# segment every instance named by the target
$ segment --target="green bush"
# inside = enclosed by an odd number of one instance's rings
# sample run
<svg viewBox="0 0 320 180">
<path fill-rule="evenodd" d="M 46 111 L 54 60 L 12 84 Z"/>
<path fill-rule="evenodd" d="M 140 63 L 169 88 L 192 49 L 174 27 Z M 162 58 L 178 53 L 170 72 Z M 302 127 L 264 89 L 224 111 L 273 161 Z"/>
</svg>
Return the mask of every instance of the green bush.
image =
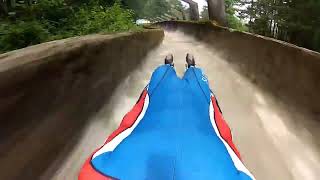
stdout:
<svg viewBox="0 0 320 180">
<path fill-rule="evenodd" d="M 67 5 L 64 1 L 65 0 L 41 0 L 35 5 L 33 7 L 34 14 L 35 14 L 37 19 L 45 19 L 50 21 L 54 21 L 58 22 L 59 20 L 68 18 L 68 17 L 72 11 L 72 7 Z"/>
<path fill-rule="evenodd" d="M 65 31 L 65 27 L 67 27 L 69 22 L 68 22 L 74 11 L 73 7 L 66 4 L 64 0 L 42 0 L 37 4 L 33 6 L 32 5 L 32 10 L 34 18 L 39 21 L 41 21 L 46 28 L 50 33 L 54 35 L 58 35 L 65 32 L 62 31 Z"/>
<path fill-rule="evenodd" d="M 139 28 L 134 23 L 134 14 L 132 10 L 122 8 L 120 1 L 116 1 L 112 6 L 101 6 L 98 0 L 92 0 L 87 3 L 80 3 L 76 5 L 66 4 L 66 0 L 41 0 L 38 4 L 34 5 L 30 8 L 26 7 L 24 10 L 24 16 L 18 17 L 16 21 L 12 20 L 0 20 L 0 52 L 4 52 L 40 43 L 47 41 L 65 38 L 79 35 L 83 35 L 102 32 L 105 33 L 126 31 Z"/>
<path fill-rule="evenodd" d="M 134 14 L 131 10 L 123 9 L 117 2 L 111 7 L 105 7 L 99 6 L 91 8 L 92 7 L 84 7 L 79 10 L 69 22 L 71 23 L 74 34 L 78 35 L 82 35 L 101 32 L 114 32 L 125 31 L 136 28 L 133 18 Z"/>
<path fill-rule="evenodd" d="M 3 25 L 2 25 L 0 29 L 1 29 L 3 33 L 0 37 L 0 47 L 1 51 L 7 51 L 17 49 L 36 44 L 46 41 L 47 40 L 49 35 L 48 31 L 44 28 L 42 24 L 36 21 L 27 22 L 21 21 L 17 21 L 19 22 Z"/>
<path fill-rule="evenodd" d="M 248 27 L 243 24 L 240 19 L 239 19 L 233 15 L 227 14 L 227 18 L 228 24 L 229 27 L 235 29 L 239 31 L 248 31 Z"/>
</svg>

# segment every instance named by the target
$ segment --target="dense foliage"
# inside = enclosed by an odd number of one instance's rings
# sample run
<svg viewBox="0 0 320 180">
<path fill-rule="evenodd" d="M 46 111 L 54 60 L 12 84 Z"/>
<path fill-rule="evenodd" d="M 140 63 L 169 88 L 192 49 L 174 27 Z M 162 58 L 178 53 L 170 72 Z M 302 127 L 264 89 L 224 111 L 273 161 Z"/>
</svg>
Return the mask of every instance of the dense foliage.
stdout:
<svg viewBox="0 0 320 180">
<path fill-rule="evenodd" d="M 98 1 L 85 1 L 82 4 L 81 1 L 49 0 L 42 0 L 31 6 L 26 6 L 18 11 L 14 18 L 4 17 L 1 19 L 0 32 L 0 52 L 3 52 L 25 47 L 47 41 L 80 35 L 102 32 L 113 32 L 126 31 L 138 28 L 134 23 L 134 15 L 133 11 L 122 7 L 120 1 L 115 2 L 107 1 L 100 2 Z"/>
<path fill-rule="evenodd" d="M 0 0 L 0 53 L 52 40 L 81 35 L 102 32 L 106 33 L 133 30 L 140 28 L 134 24 L 135 20 L 143 18 L 152 21 L 158 21 L 172 19 L 178 19 L 189 20 L 189 15 L 188 8 L 182 5 L 181 0 L 26 0 L 22 1 L 14 0 Z M 242 31 L 248 31 L 282 40 L 315 50 L 320 51 L 320 0 L 225 0 L 227 18 L 229 27 Z M 205 7 L 201 14 L 201 20 L 208 20 L 208 9 Z"/>
<path fill-rule="evenodd" d="M 237 0 L 225 0 L 226 9 L 227 19 L 227 20 L 229 27 L 242 31 L 247 31 L 247 28 L 241 20 L 235 15 L 236 11 L 235 8 L 235 4 L 239 1 Z"/>
<path fill-rule="evenodd" d="M 243 6 L 248 7 L 244 9 L 238 10 L 241 18 L 249 21 L 248 24 L 249 29 L 251 32 L 275 38 L 299 45 L 307 48 L 315 50 L 320 51 L 320 0 L 239 0 L 239 6 Z"/>
<path fill-rule="evenodd" d="M 0 5 L 0 53 L 52 40 L 60 39 L 75 36 L 101 32 L 107 33 L 140 29 L 135 23 L 136 19 L 144 18 L 152 21 L 156 21 L 170 19 L 187 19 L 186 9 L 182 5 L 179 0 L 24 0 L 25 4 L 17 4 L 22 1 L 14 0 L 1 0 Z M 6 6 L 10 3 L 16 4 L 13 6 Z"/>
<path fill-rule="evenodd" d="M 234 7 L 238 1 L 239 0 L 225 0 L 225 6 L 227 19 L 227 23 L 229 27 L 240 31 L 247 31 L 248 29 L 244 24 L 236 15 L 236 10 Z M 208 8 L 209 7 L 205 6 L 202 11 L 200 15 L 201 19 L 204 20 L 209 20 Z"/>
<path fill-rule="evenodd" d="M 141 18 L 153 20 L 162 20 L 170 18 L 187 19 L 187 14 L 185 13 L 185 9 L 182 4 L 181 1 L 177 0 L 123 0 L 124 4 L 131 9 L 135 10 L 136 16 L 137 18 Z"/>
</svg>

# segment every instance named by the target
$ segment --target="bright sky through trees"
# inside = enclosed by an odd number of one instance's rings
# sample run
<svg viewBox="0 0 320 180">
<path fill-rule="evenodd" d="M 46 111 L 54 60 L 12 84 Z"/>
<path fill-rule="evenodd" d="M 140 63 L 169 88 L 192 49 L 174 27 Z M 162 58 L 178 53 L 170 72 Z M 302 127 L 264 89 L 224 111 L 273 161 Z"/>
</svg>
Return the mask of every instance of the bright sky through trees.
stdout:
<svg viewBox="0 0 320 180">
<path fill-rule="evenodd" d="M 192 0 L 198 3 L 199 11 L 200 13 L 205 5 L 206 7 L 207 5 L 207 4 L 206 0 Z M 183 5 L 187 6 L 187 3 L 183 2 L 182 1 Z"/>
</svg>

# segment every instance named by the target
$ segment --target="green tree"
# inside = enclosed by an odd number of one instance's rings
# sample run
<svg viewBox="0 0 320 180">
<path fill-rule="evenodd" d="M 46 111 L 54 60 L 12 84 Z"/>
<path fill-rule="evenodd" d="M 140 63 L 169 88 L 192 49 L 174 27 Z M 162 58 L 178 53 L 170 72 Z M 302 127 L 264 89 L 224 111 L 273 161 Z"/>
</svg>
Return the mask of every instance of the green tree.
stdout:
<svg viewBox="0 0 320 180">
<path fill-rule="evenodd" d="M 143 18 L 144 14 L 145 4 L 146 6 L 146 3 L 150 0 L 125 0 L 123 1 L 125 5 L 126 6 L 131 9 L 134 10 L 135 14 L 136 14 L 137 18 Z"/>
<path fill-rule="evenodd" d="M 249 19 L 248 27 L 251 32 L 275 38 L 289 42 L 311 49 L 320 51 L 320 46 L 319 48 L 320 41 L 319 37 L 320 27 L 320 1 L 316 0 L 255 0 L 257 1 L 249 0 L 241 0 L 240 3 L 248 7 L 247 9 L 240 11 L 240 17 L 242 18 Z"/>
<path fill-rule="evenodd" d="M 23 22 L 25 21 L 18 21 L 16 22 L 11 24 L 7 24 L 0 26 L 0 29 L 2 33 L 3 31 L 5 35 L 0 36 L 0 52 L 3 52 L 16 49 L 21 48 L 32 45 L 38 44 L 47 40 L 50 35 L 48 31 L 42 24 L 37 21 Z M 11 28 L 9 29 L 6 28 Z"/>
<path fill-rule="evenodd" d="M 201 12 L 200 16 L 201 20 L 209 20 L 208 6 L 204 6 Z"/>
<path fill-rule="evenodd" d="M 237 5 L 239 2 L 239 0 L 225 0 L 225 7 L 227 19 L 228 26 L 234 29 L 236 29 L 240 31 L 247 31 L 248 29 L 240 19 L 236 16 L 236 12 L 235 5 Z"/>
<path fill-rule="evenodd" d="M 144 8 L 144 14 L 143 12 L 144 17 L 151 18 L 157 17 L 163 15 L 167 13 L 169 13 L 171 7 L 170 6 L 168 2 L 164 0 L 148 0 Z"/>
<path fill-rule="evenodd" d="M 134 23 L 134 12 L 131 10 L 123 8 L 121 0 L 91 0 L 87 1 L 57 0 L 41 0 L 34 4 L 30 5 L 25 5 L 15 10 L 19 13 L 13 18 L 6 18 L 0 19 L 0 52 L 4 52 L 52 40 L 64 38 L 79 35 L 84 35 L 94 33 L 107 32 L 105 33 L 133 30 L 138 28 Z"/>
<path fill-rule="evenodd" d="M 124 0 L 124 4 L 129 8 L 134 10 L 137 16 L 137 18 L 145 18 L 150 19 L 163 16 L 166 14 L 170 14 L 172 9 L 172 7 L 168 0 Z"/>
<path fill-rule="evenodd" d="M 116 3 L 111 7 L 105 7 L 97 6 L 92 8 L 88 7 L 83 7 L 76 13 L 74 15 L 69 21 L 70 25 L 72 34 L 78 35 L 82 35 L 95 33 L 102 32 L 112 32 L 127 31 L 136 27 L 133 23 L 133 11 L 121 8 L 120 3 Z"/>
<path fill-rule="evenodd" d="M 180 19 L 185 20 L 187 19 L 187 16 L 185 12 L 185 8 L 182 4 L 180 0 L 170 0 L 168 1 L 171 6 L 170 13 L 173 16 L 178 18 L 176 19 Z"/>
</svg>

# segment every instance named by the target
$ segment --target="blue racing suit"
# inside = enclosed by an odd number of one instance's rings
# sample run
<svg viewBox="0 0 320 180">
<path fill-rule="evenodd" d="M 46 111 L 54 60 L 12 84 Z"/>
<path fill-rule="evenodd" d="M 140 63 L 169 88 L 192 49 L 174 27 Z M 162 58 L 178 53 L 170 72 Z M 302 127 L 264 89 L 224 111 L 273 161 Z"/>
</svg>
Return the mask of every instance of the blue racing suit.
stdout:
<svg viewBox="0 0 320 180">
<path fill-rule="evenodd" d="M 209 87 L 207 78 L 199 68 L 191 67 L 187 69 L 182 79 L 178 77 L 174 68 L 169 65 L 162 65 L 155 70 L 151 78 L 149 85 L 145 88 L 136 104 L 130 112 L 124 117 L 120 126 L 116 131 L 109 136 L 104 145 L 91 155 L 83 167 L 79 175 L 79 179 L 110 179 L 133 180 L 167 180 L 171 179 L 180 180 L 244 180 L 255 179 L 252 175 L 246 168 L 242 162 L 238 151 L 232 141 L 230 129 L 224 120 L 216 98 Z"/>
</svg>

